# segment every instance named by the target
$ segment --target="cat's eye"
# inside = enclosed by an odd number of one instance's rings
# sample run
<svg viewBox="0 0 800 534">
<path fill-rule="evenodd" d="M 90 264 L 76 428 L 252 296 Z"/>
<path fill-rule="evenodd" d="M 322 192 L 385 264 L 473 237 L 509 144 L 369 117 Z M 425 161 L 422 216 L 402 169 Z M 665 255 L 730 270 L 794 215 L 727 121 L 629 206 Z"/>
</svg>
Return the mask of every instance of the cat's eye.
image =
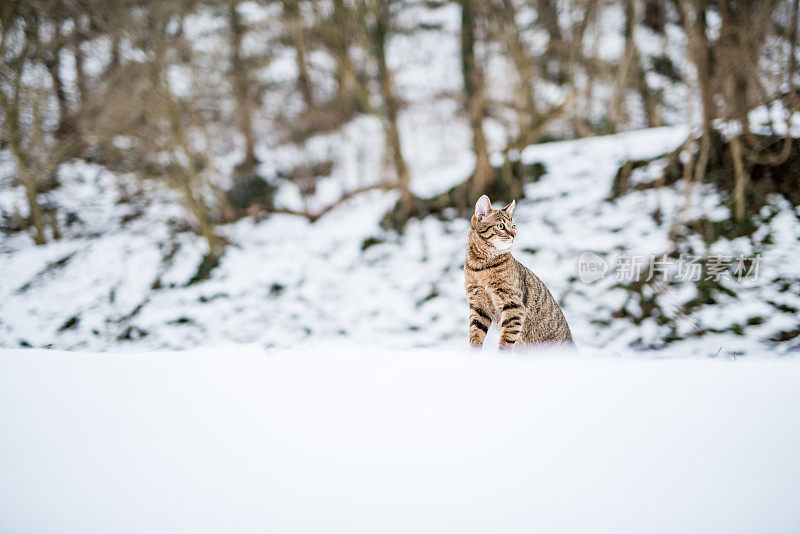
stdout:
<svg viewBox="0 0 800 534">
<path fill-rule="evenodd" d="M 497 229 L 500 230 L 504 230 L 505 226 L 505 225 L 501 223 L 497 225 Z"/>
</svg>

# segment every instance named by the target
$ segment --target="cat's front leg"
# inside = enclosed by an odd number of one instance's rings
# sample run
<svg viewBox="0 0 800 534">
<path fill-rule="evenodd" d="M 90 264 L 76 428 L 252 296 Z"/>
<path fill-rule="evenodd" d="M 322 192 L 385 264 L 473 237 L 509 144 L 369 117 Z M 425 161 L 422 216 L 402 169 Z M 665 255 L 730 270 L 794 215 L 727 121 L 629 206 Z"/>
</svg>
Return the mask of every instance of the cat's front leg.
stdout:
<svg viewBox="0 0 800 534">
<path fill-rule="evenodd" d="M 491 323 L 491 318 L 487 312 L 476 303 L 470 303 L 470 319 L 469 338 L 470 346 L 474 348 L 482 348 L 486 334 Z"/>
<path fill-rule="evenodd" d="M 514 300 L 507 303 L 501 308 L 501 334 L 499 346 L 500 350 L 508 350 L 512 348 L 521 335 L 523 308 L 522 303 Z"/>
</svg>

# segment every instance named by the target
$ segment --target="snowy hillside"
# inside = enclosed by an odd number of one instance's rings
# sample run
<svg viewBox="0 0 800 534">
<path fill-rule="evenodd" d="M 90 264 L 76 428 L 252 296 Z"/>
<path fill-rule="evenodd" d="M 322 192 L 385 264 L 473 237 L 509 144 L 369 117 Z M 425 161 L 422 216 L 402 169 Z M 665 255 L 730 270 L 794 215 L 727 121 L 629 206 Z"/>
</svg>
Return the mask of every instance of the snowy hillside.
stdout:
<svg viewBox="0 0 800 534">
<path fill-rule="evenodd" d="M 800 388 L 800 361 L 768 359 L 617 359 L 538 354 L 498 358 L 463 352 L 426 349 L 402 352 L 350 347 L 269 352 L 252 345 L 186 352 L 112 355 L 35 350 L 0 350 L 0 532 L 114 533 L 325 532 L 515 533 L 530 532 L 591 533 L 794 533 L 800 525 Z"/>
<path fill-rule="evenodd" d="M 164 191 L 145 204 L 100 167 L 76 163 L 62 170 L 63 187 L 50 193 L 78 215 L 73 236 L 35 248 L 22 233 L 3 241 L 0 259 L 0 345 L 93 350 L 180 349 L 229 343 L 257 343 L 266 347 L 291 347 L 339 341 L 395 347 L 432 346 L 463 347 L 466 343 L 467 319 L 462 270 L 468 226 L 467 219 L 412 221 L 404 236 L 383 233 L 377 223 L 396 197 L 376 191 L 351 200 L 313 224 L 291 215 L 275 215 L 259 220 L 248 218 L 221 229 L 232 244 L 209 280 L 189 285 L 204 254 L 203 242 L 181 223 L 181 211 Z M 543 162 L 548 173 L 529 186 L 515 213 L 520 231 L 513 253 L 547 283 L 564 309 L 579 347 L 613 351 L 659 343 L 667 334 L 655 317 L 638 324 L 617 316 L 619 308 L 634 307 L 615 278 L 617 259 L 621 254 L 645 256 L 667 252 L 669 225 L 684 204 L 680 186 L 633 192 L 613 202 L 607 202 L 616 169 L 627 159 L 650 158 L 675 149 L 686 137 L 685 127 L 670 127 L 581 140 L 531 146 L 520 155 L 525 162 Z M 676 343 L 687 355 L 751 354 L 770 347 L 769 336 L 797 325 L 798 291 L 781 291 L 774 281 L 800 279 L 797 254 L 800 223 L 792 210 L 776 201 L 773 213 L 766 213 L 760 235 L 769 238 L 758 279 L 730 280 L 740 295 L 692 311 L 691 317 L 675 316 L 685 340 Z M 604 279 L 589 285 L 579 280 L 577 260 L 584 251 L 596 252 L 610 267 Z M 694 194 L 692 211 L 712 218 L 727 214 L 713 190 L 701 189 Z M 694 244 L 701 253 L 752 254 L 754 244 L 743 238 L 731 242 L 717 241 L 709 251 L 701 241 Z M 689 284 L 658 296 L 669 307 L 692 296 Z M 639 171 L 639 179 L 655 178 L 661 170 L 658 161 Z M 368 143 L 370 129 L 355 130 L 350 145 Z M 19 192 L 11 189 L 0 196 L 7 206 Z M 699 323 L 708 329 L 703 336 L 691 336 Z M 742 325 L 747 335 L 730 333 L 736 324 Z"/>
<path fill-rule="evenodd" d="M 135 75 L 148 60 L 147 42 L 163 37 L 136 9 L 118 9 L 93 32 L 76 30 L 84 6 L 65 14 L 64 31 L 86 40 L 76 57 L 58 38 L 18 63 L 32 68 L 59 50 L 64 64 L 45 68 L 64 84 L 66 104 L 92 95 L 101 109 L 121 109 L 138 120 L 99 143 L 106 127 L 84 132 L 85 152 L 57 163 L 54 181 L 33 188 L 52 228 L 40 223 L 42 246 L 34 245 L 21 165 L 4 136 L 0 146 L 0 346 L 105 351 L 187 349 L 245 342 L 274 349 L 340 343 L 391 347 L 465 347 L 468 328 L 462 269 L 469 221 L 453 212 L 410 222 L 402 236 L 381 229 L 378 223 L 397 199 L 398 191 L 359 194 L 311 224 L 304 217 L 266 212 L 316 212 L 350 191 L 399 180 L 388 148 L 386 102 L 396 100 L 398 136 L 409 174 L 408 193 L 428 198 L 466 180 L 477 166 L 464 79 L 464 2 L 393 3 L 384 54 L 395 96 L 379 95 L 373 46 L 363 41 L 377 14 L 333 2 L 356 27 L 329 27 L 327 3 L 311 2 L 295 14 L 288 3 L 233 2 L 229 12 L 202 3 L 162 27 L 182 29 L 161 65 L 173 110 L 184 110 L 184 146 L 150 145 L 165 120 L 155 118 L 149 129 L 136 122 L 155 108 L 151 94 L 133 92 Z M 729 200 L 709 185 L 697 186 L 687 200 L 682 182 L 637 189 L 637 184 L 658 182 L 670 153 L 688 138 L 687 120 L 697 129 L 700 102 L 694 92 L 688 39 L 671 2 L 628 10 L 630 3 L 503 3 L 507 13 L 481 9 L 475 55 L 485 70 L 487 113 L 480 121 L 492 165 L 541 163 L 547 173 L 527 187 L 515 213 L 519 230 L 514 254 L 546 283 L 561 305 L 581 350 L 607 353 L 670 348 L 693 356 L 789 353 L 800 348 L 800 212 L 777 194 L 748 214 L 750 229 L 731 239 Z M 712 284 L 677 283 L 639 287 L 617 276 L 624 259 L 650 260 L 671 252 L 699 257 L 759 258 L 759 270 L 739 279 L 731 276 Z M 198 237 L 198 219 L 168 175 L 189 160 L 188 153 L 205 164 L 182 172 L 194 181 L 189 197 L 202 199 L 225 246 L 219 265 L 204 280 L 200 267 L 215 239 Z M 275 194 L 268 203 L 230 215 L 220 197 L 240 177 L 235 170 L 247 161 Z M 800 114 L 775 94 L 748 116 L 752 133 L 784 135 L 780 127 L 794 117 L 795 136 L 800 135 Z M 652 159 L 631 173 L 632 191 L 611 200 L 615 174 L 626 161 Z M 673 126 L 517 148 L 529 142 L 642 127 L 648 123 Z M 351 108 L 352 88 L 339 77 L 351 62 L 367 101 Z M 550 46 L 559 24 L 578 41 L 555 44 L 581 53 L 558 58 Z M 519 133 L 552 113 L 552 121 L 530 140 L 516 142 Z M 764 58 L 763 85 L 768 88 L 780 70 L 770 52 Z M 624 57 L 636 57 L 645 85 L 633 74 L 622 78 Z M 579 271 L 582 257 L 603 271 L 600 279 L 586 280 Z M 119 95 L 102 67 L 113 68 L 118 58 L 122 69 Z M 44 134 L 58 139 L 54 109 L 48 109 Z M 710 3 L 708 34 L 719 34 L 720 19 Z M 302 66 L 308 67 L 309 99 L 298 90 Z M 673 250 L 670 229 L 681 218 L 680 248 Z M 94 82 L 78 83 L 79 55 Z M 236 80 L 227 80 L 234 63 L 251 67 Z M 526 84 L 535 107 L 519 109 Z M 32 161 L 51 150 L 29 144 Z M 108 42 L 132 46 L 117 58 Z M 658 102 L 648 117 L 646 86 Z M 20 84 L 50 82 L 21 74 Z M 526 75 L 514 56 L 536 67 Z M 329 36 L 347 33 L 337 50 Z M 83 95 L 93 84 L 110 92 Z M 152 17 L 171 16 L 154 3 Z M 548 19 L 545 4 L 564 13 Z M 37 167 L 26 174 L 47 183 Z M 492 351 L 498 335 L 493 332 L 486 349 Z M 736 129 L 718 119 L 721 132 Z M 112 112 L 108 122 L 128 122 Z"/>
</svg>

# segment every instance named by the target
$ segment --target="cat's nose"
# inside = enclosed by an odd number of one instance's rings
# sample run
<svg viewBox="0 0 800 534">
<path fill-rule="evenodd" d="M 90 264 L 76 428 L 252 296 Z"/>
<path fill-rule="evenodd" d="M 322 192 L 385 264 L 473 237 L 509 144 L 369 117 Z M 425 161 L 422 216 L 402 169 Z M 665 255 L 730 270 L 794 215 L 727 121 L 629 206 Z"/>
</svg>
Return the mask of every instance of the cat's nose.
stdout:
<svg viewBox="0 0 800 534">
<path fill-rule="evenodd" d="M 513 238 L 515 238 L 516 234 L 516 231 L 511 229 L 508 229 L 508 231 L 509 235 Z"/>
</svg>

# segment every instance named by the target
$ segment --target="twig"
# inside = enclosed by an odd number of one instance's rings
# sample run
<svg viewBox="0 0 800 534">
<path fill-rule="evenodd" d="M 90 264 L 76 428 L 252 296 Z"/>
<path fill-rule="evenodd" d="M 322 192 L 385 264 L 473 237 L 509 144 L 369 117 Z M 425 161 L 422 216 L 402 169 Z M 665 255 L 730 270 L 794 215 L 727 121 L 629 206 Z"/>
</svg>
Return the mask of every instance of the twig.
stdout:
<svg viewBox="0 0 800 534">
<path fill-rule="evenodd" d="M 392 184 L 380 183 L 362 187 L 343 193 L 341 197 L 332 203 L 326 206 L 319 211 L 314 213 L 307 210 L 294 210 L 287 208 L 277 208 L 265 210 L 270 213 L 295 215 L 307 218 L 310 222 L 314 222 L 348 200 L 360 194 L 375 190 L 382 190 L 386 191 L 396 189 L 396 185 Z"/>
</svg>

